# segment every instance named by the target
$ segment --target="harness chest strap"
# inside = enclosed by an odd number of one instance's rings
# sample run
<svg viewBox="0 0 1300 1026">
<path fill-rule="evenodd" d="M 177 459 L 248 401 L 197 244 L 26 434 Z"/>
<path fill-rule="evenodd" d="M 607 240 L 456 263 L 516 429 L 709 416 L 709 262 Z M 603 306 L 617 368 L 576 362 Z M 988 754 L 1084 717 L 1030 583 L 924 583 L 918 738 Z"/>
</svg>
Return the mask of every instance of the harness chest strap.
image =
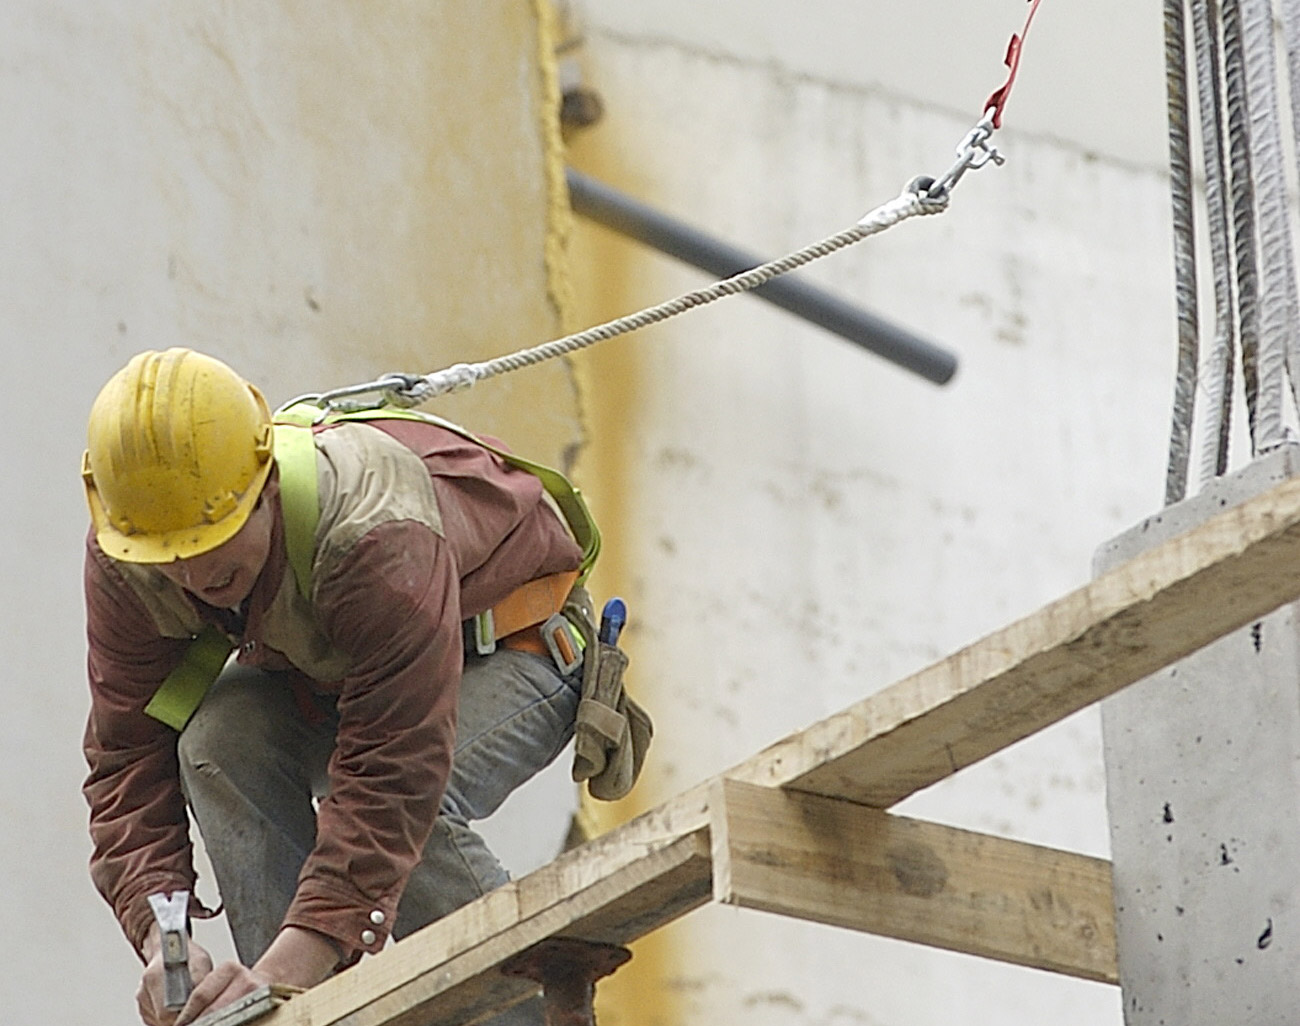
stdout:
<svg viewBox="0 0 1300 1026">
<path fill-rule="evenodd" d="M 208 625 L 191 642 L 178 665 L 165 679 L 144 708 L 146 714 L 179 732 L 183 730 L 223 667 L 235 645 L 216 626 Z"/>
</svg>

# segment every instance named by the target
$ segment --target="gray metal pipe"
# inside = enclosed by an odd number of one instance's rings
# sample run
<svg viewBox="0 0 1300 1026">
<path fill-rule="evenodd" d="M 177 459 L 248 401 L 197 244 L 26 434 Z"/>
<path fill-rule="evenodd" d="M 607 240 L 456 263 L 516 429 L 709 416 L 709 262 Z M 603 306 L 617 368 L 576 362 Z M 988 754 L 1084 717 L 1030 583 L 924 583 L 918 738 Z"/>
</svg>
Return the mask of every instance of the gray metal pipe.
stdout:
<svg viewBox="0 0 1300 1026">
<path fill-rule="evenodd" d="M 957 356 L 899 326 L 788 274 L 754 289 L 752 293 L 934 383 L 946 384 L 956 372 Z M 570 168 L 566 172 L 572 205 L 575 213 L 722 279 L 763 264 L 761 258 L 708 235 L 642 203 L 609 186 Z"/>
</svg>

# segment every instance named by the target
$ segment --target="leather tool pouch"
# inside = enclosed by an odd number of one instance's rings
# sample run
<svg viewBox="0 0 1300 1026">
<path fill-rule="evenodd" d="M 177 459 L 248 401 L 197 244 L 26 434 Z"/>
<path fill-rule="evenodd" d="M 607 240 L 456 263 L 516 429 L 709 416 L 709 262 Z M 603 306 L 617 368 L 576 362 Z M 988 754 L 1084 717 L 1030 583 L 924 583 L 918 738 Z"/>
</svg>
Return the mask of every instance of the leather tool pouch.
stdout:
<svg viewBox="0 0 1300 1026">
<path fill-rule="evenodd" d="M 646 711 L 627 695 L 623 680 L 629 657 L 615 645 L 604 644 L 598 640 L 591 600 L 584 588 L 574 588 L 563 611 L 582 634 L 585 641 L 582 694 L 575 725 L 575 751 L 572 777 L 579 783 L 585 780 L 590 794 L 599 800 L 614 801 L 628 794 L 640 774 L 653 733 L 652 721 Z"/>
</svg>

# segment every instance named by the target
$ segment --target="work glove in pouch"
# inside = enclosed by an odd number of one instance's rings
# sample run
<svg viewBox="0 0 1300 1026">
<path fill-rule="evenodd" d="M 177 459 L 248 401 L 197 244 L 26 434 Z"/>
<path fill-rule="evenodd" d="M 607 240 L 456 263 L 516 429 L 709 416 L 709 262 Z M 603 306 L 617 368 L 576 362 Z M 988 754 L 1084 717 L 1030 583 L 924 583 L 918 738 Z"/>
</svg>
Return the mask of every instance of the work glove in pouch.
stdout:
<svg viewBox="0 0 1300 1026">
<path fill-rule="evenodd" d="M 653 725 L 647 712 L 626 694 L 623 678 L 629 659 L 619 647 L 599 641 L 591 598 L 584 588 L 576 587 L 571 593 L 563 610 L 564 614 L 582 635 L 584 640 L 583 685 L 575 726 L 575 749 L 572 777 L 577 782 L 586 781 L 589 792 L 595 798 L 608 801 L 620 799 L 629 793 L 640 773 L 653 733 Z"/>
</svg>

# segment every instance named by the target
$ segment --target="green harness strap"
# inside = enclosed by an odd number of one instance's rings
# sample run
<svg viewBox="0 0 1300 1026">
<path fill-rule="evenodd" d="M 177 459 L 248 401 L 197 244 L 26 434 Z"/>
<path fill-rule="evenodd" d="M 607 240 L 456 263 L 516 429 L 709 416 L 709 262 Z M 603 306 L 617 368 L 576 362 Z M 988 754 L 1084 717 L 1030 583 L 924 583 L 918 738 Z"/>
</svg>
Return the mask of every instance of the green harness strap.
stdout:
<svg viewBox="0 0 1300 1026">
<path fill-rule="evenodd" d="M 214 626 L 208 625 L 194 638 L 185 652 L 180 663 L 166 678 L 145 707 L 144 713 L 181 732 L 201 702 L 208 689 L 220 673 L 233 647 L 226 635 Z"/>
<path fill-rule="evenodd" d="M 319 518 L 319 505 L 316 451 L 310 426 L 280 421 L 274 423 L 274 457 L 278 466 L 286 556 L 295 576 L 301 596 L 310 599 L 316 528 Z"/>
<path fill-rule="evenodd" d="M 286 552 L 301 594 L 309 598 L 316 523 L 319 515 L 314 445 L 310 428 L 278 423 L 273 425 L 275 458 L 278 466 Z M 144 712 L 179 732 L 183 730 L 224 666 L 235 645 L 215 626 L 207 625 L 193 640 L 177 666 L 164 680 L 145 707 Z"/>
<path fill-rule="evenodd" d="M 407 419 L 432 423 L 472 441 L 510 465 L 536 476 L 563 514 L 584 555 L 579 570 L 579 584 L 586 579 L 600 551 L 600 533 L 579 490 L 560 472 L 493 446 L 459 426 L 431 415 L 405 410 L 375 410 L 333 414 L 319 421 L 320 408 L 301 403 L 276 411 L 273 453 L 278 467 L 286 554 L 302 596 L 310 598 L 315 529 L 320 516 L 312 425 L 344 420 Z M 210 625 L 194 638 L 177 667 L 166 677 L 143 711 L 179 732 L 183 730 L 223 668 L 234 646 L 220 630 Z"/>
</svg>

